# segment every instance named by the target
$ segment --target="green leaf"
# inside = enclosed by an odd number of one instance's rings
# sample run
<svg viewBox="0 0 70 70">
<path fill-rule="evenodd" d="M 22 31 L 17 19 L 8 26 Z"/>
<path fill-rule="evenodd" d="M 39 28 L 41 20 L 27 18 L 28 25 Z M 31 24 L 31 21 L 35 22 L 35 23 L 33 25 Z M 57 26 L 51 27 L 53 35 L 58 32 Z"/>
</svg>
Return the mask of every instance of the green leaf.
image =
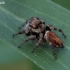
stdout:
<svg viewBox="0 0 70 70">
<path fill-rule="evenodd" d="M 69 34 L 70 26 L 70 11 L 56 4 L 49 0 L 5 0 L 5 4 L 3 5 L 0 4 L 0 39 L 7 43 L 8 44 L 16 50 L 17 50 L 32 61 L 39 67 L 43 69 L 44 70 L 70 70 L 70 45 L 69 41 L 70 43 L 70 37 L 69 39 L 70 33 Z M 48 24 L 52 24 L 54 26 L 58 28 L 61 28 L 67 36 L 67 37 L 65 40 L 60 33 L 57 33 L 59 37 L 60 37 L 63 42 L 65 46 L 65 48 L 63 49 L 59 49 L 61 48 L 56 49 L 57 59 L 58 60 L 55 60 L 52 54 L 52 50 L 51 49 L 47 44 L 47 42 L 45 45 L 41 45 L 35 52 L 35 53 L 32 54 L 31 51 L 35 45 L 34 41 L 32 41 L 34 42 L 30 41 L 24 44 L 22 48 L 18 49 L 17 47 L 21 42 L 21 41 L 25 39 L 27 37 L 24 35 L 17 36 L 14 38 L 12 37 L 12 33 L 13 34 L 18 31 L 18 27 L 24 22 L 31 17 L 34 16 L 38 16 L 38 17 L 46 22 L 46 26 Z"/>
</svg>

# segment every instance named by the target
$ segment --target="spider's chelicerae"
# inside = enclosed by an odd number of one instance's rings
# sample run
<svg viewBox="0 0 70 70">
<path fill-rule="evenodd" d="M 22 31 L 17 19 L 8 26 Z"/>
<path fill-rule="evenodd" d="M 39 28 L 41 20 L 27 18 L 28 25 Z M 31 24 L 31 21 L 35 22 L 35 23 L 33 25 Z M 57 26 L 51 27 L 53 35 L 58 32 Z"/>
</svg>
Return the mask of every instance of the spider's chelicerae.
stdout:
<svg viewBox="0 0 70 70">
<path fill-rule="evenodd" d="M 32 53 L 37 49 L 35 48 L 38 48 L 41 43 L 45 40 L 45 42 L 47 42 L 51 47 L 53 51 L 54 58 L 56 59 L 55 51 L 55 47 L 58 48 L 63 48 L 64 46 L 62 42 L 58 36 L 50 30 L 56 30 L 60 32 L 61 32 L 65 39 L 66 37 L 66 36 L 61 29 L 56 28 L 51 25 L 47 25 L 45 28 L 45 23 L 42 19 L 41 21 L 38 17 L 33 17 L 28 20 L 21 26 L 18 28 L 22 28 L 24 25 L 24 29 L 21 31 L 14 34 L 12 35 L 15 36 L 19 34 L 27 34 L 25 35 L 29 37 L 23 41 L 18 47 L 19 49 L 21 46 L 21 45 L 30 40 L 35 40 L 36 39 L 39 41 L 35 44 L 37 45 L 33 48 Z"/>
</svg>

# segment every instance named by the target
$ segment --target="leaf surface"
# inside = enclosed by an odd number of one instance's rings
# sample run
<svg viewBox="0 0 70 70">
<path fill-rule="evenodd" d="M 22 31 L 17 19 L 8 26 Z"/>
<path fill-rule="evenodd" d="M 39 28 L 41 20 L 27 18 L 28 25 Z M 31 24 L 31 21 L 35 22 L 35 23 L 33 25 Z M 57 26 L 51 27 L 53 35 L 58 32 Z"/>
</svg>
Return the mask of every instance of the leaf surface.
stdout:
<svg viewBox="0 0 70 70">
<path fill-rule="evenodd" d="M 7 43 L 8 44 L 12 47 L 17 50 L 32 61 L 39 67 L 43 69 L 44 70 L 63 70 L 61 69 L 66 70 L 70 70 L 70 54 L 69 56 L 70 50 L 70 37 L 69 39 L 70 34 L 69 29 L 70 31 L 70 11 L 56 4 L 51 1 L 47 0 L 5 0 L 5 4 L 4 5 L 0 5 L 0 39 Z M 65 48 L 63 49 L 56 49 L 57 59 L 58 60 L 55 60 L 52 54 L 52 50 L 51 49 L 47 44 L 43 45 L 42 45 L 35 51 L 36 52 L 32 54 L 31 51 L 35 45 L 35 43 L 31 41 L 28 42 L 24 44 L 22 48 L 18 49 L 17 46 L 27 37 L 24 35 L 17 36 L 14 38 L 12 37 L 12 33 L 13 34 L 18 31 L 18 27 L 24 22 L 31 17 L 33 16 L 38 16 L 38 17 L 46 22 L 46 26 L 48 24 L 52 24 L 54 26 L 58 28 L 61 28 L 67 36 L 67 37 L 65 40 L 60 33 L 57 33 L 59 37 L 60 37 L 63 42 L 65 46 Z"/>
</svg>

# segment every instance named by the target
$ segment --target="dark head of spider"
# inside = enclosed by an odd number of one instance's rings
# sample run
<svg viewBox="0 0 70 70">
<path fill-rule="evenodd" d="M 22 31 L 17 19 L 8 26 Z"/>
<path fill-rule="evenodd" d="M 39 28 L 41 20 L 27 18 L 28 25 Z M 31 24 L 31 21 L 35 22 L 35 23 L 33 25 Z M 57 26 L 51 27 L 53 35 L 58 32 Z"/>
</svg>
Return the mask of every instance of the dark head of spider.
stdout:
<svg viewBox="0 0 70 70">
<path fill-rule="evenodd" d="M 57 30 L 58 32 L 62 32 L 61 33 L 64 37 L 65 39 L 66 37 L 66 36 L 62 30 L 52 26 L 53 25 L 49 25 L 45 26 L 45 21 L 41 20 L 37 17 L 33 17 L 29 19 L 25 22 L 19 27 L 21 30 L 22 26 L 24 29 L 19 31 L 20 32 L 18 32 L 12 35 L 15 36 L 20 34 L 24 34 L 28 37 L 23 41 L 22 42 L 18 47 L 18 48 L 22 47 L 22 45 L 30 40 L 36 40 L 37 41 L 35 46 L 31 52 L 33 53 L 39 46 L 43 41 L 47 42 L 52 49 L 53 54 L 55 59 L 56 59 L 55 50 L 55 48 L 63 48 L 64 46 L 60 38 L 53 32 L 51 31 L 53 30 Z"/>
</svg>

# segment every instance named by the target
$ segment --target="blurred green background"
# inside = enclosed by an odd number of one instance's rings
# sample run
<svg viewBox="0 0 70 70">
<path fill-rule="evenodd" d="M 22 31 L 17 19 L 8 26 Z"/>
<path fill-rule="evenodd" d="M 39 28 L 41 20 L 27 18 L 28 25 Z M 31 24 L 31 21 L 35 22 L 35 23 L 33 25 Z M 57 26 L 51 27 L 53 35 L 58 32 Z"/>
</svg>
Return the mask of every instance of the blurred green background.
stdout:
<svg viewBox="0 0 70 70">
<path fill-rule="evenodd" d="M 0 70 L 43 70 L 38 67 L 31 61 L 18 52 L 16 51 L 4 42 L 1 40 L 0 41 Z M 68 9 L 70 9 L 70 3 L 69 5 L 70 1 L 70 0 L 53 0 L 51 1 L 55 2 L 60 5 Z"/>
</svg>

